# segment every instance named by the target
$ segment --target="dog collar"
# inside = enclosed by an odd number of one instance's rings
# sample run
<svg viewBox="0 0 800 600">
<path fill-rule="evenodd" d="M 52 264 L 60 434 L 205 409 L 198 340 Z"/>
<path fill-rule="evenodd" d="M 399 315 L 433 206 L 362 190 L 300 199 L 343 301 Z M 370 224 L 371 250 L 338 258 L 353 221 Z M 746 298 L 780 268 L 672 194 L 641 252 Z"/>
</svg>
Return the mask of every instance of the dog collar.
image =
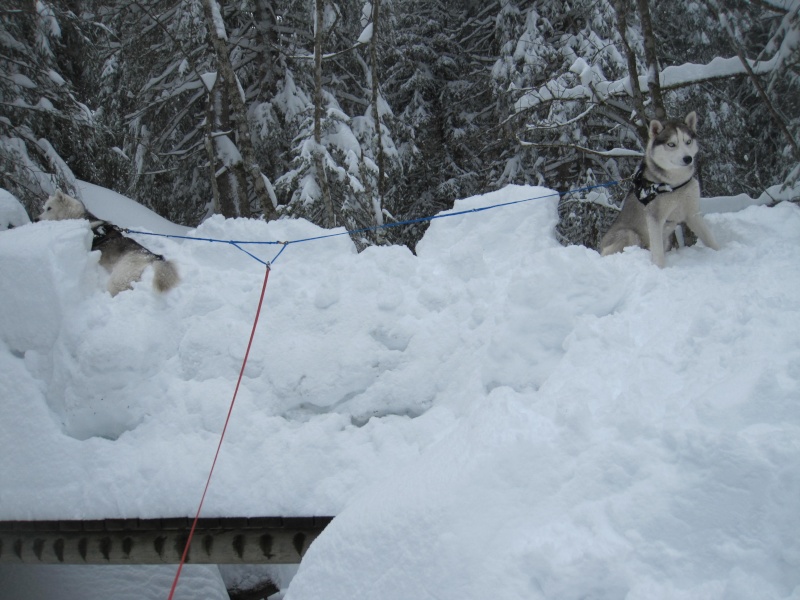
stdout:
<svg viewBox="0 0 800 600">
<path fill-rule="evenodd" d="M 660 194 L 669 193 L 677 190 L 685 186 L 692 180 L 693 176 L 677 186 L 672 186 L 666 183 L 652 182 L 644 177 L 645 164 L 641 163 L 633 178 L 634 186 L 632 191 L 640 202 L 645 206 L 655 199 Z"/>
</svg>

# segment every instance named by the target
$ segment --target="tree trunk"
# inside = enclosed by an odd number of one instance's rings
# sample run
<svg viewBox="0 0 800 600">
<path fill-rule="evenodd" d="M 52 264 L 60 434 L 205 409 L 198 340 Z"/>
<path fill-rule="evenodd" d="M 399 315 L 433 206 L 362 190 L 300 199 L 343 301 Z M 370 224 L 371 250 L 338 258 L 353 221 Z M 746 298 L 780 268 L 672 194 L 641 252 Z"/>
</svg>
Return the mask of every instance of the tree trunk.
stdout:
<svg viewBox="0 0 800 600">
<path fill-rule="evenodd" d="M 377 52 L 377 46 L 380 4 L 380 0 L 373 0 L 372 22 L 373 28 L 372 37 L 370 43 L 370 52 L 373 116 L 375 122 L 377 153 L 376 160 L 378 168 L 377 189 L 377 198 L 374 209 L 375 226 L 383 225 L 382 207 L 384 202 L 385 186 L 385 154 L 383 146 L 381 119 L 379 107 L 379 96 L 378 74 L 379 66 Z"/>
<path fill-rule="evenodd" d="M 214 89 L 208 90 L 207 101 L 206 116 L 204 128 L 204 145 L 209 161 L 209 175 L 212 189 L 213 201 L 213 209 L 215 214 L 221 214 L 225 215 L 222 204 L 222 201 L 216 175 L 217 170 L 216 166 L 217 160 L 213 145 L 213 138 L 215 117 L 215 99 L 216 93 Z"/>
<path fill-rule="evenodd" d="M 650 93 L 655 113 L 656 119 L 666 119 L 666 115 L 660 83 L 660 70 L 655 35 L 653 29 L 649 7 L 648 0 L 636 0 L 641 22 L 642 34 L 644 39 L 645 57 L 648 71 L 647 80 Z"/>
<path fill-rule="evenodd" d="M 616 14 L 616 26 L 622 42 L 627 60 L 633 104 L 633 111 L 635 115 L 636 129 L 639 136 L 645 143 L 647 139 L 648 121 L 645 109 L 644 100 L 639 84 L 637 63 L 635 54 L 628 41 L 627 33 L 628 27 L 627 20 L 630 8 L 630 0 L 616 0 L 614 7 Z"/>
<path fill-rule="evenodd" d="M 322 78 L 322 46 L 324 30 L 324 0 L 316 0 L 315 4 L 314 55 L 315 64 L 314 79 L 315 84 L 314 93 L 314 138 L 316 146 L 314 150 L 314 158 L 318 181 L 322 194 L 325 211 L 325 226 L 330 228 L 337 226 L 336 217 L 324 163 L 323 150 L 321 142 L 321 128 L 323 109 Z"/>
<path fill-rule="evenodd" d="M 247 185 L 247 176 L 242 161 L 225 164 L 217 159 L 218 153 L 214 151 L 214 178 L 219 196 L 220 213 L 227 218 L 242 217 L 249 218 L 251 214 Z M 208 118 L 211 122 L 212 133 L 211 137 L 212 147 L 217 148 L 221 137 L 231 140 L 232 126 L 230 115 L 230 101 L 227 92 L 228 88 L 223 85 L 218 85 L 221 79 L 217 78 L 217 83 L 210 93 L 210 107 Z"/>
<path fill-rule="evenodd" d="M 262 62 L 258 67 L 261 74 L 261 86 L 259 93 L 268 97 L 274 96 L 277 85 L 275 74 L 276 66 L 276 55 L 272 47 L 278 47 L 278 40 L 275 28 L 275 17 L 271 3 L 266 0 L 256 0 L 255 7 L 256 39 L 261 49 Z"/>
<path fill-rule="evenodd" d="M 230 103 L 231 116 L 235 122 L 238 133 L 238 148 L 244 162 L 244 167 L 250 179 L 266 220 L 274 220 L 277 216 L 264 176 L 257 163 L 244 101 L 241 95 L 239 85 L 228 54 L 227 39 L 219 7 L 216 0 L 203 0 L 203 5 L 210 38 L 217 61 L 219 84 L 226 86 L 226 94 Z"/>
</svg>

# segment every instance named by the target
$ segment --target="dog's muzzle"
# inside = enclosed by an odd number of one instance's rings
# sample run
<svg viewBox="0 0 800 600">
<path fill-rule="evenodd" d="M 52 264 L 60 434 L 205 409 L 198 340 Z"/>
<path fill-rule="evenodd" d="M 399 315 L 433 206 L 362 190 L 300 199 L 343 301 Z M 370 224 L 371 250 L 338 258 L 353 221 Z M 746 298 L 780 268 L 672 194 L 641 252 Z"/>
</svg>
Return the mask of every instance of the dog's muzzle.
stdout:
<svg viewBox="0 0 800 600">
<path fill-rule="evenodd" d="M 686 165 L 688 165 L 692 164 L 693 160 L 693 158 L 692 157 L 687 155 L 688 156 L 684 156 L 683 161 Z"/>
</svg>

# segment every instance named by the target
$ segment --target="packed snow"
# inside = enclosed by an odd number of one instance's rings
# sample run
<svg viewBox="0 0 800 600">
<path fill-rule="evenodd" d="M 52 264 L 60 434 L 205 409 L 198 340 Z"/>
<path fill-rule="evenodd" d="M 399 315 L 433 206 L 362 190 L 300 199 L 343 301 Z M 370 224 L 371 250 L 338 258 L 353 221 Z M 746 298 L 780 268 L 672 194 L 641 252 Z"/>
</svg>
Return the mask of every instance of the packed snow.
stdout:
<svg viewBox="0 0 800 600">
<path fill-rule="evenodd" d="M 604 258 L 584 247 L 560 247 L 554 236 L 556 197 L 545 188 L 512 187 L 457 202 L 454 212 L 532 198 L 516 205 L 434 220 L 414 255 L 404 247 L 372 247 L 358 254 L 346 234 L 290 244 L 240 245 L 272 267 L 254 343 L 202 516 L 336 515 L 332 523 L 312 546 L 284 595 L 289 600 L 534 599 L 800 599 L 800 210 L 789 203 L 707 215 L 721 251 L 695 246 L 671 252 L 662 271 L 641 248 Z M 244 356 L 265 274 L 265 266 L 232 244 L 136 234 L 137 240 L 180 265 L 182 284 L 164 297 L 153 293 L 148 278 L 113 299 L 106 291 L 86 221 L 33 223 L 0 232 L 0 481 L 0 520 L 189 516 L 197 509 Z M 166 598 L 175 567 L 41 567 L 0 565 L 0 596 L 41 599 Z M 263 221 L 212 217 L 194 231 L 147 219 L 119 224 L 156 233 L 220 240 L 284 242 L 337 234 L 300 220 Z M 188 566 L 178 587 L 178 598 L 225 598 L 225 586 L 217 567 Z M 91 211 L 110 220 L 128 220 L 132 208 L 112 193 L 87 185 L 82 192 Z"/>
</svg>

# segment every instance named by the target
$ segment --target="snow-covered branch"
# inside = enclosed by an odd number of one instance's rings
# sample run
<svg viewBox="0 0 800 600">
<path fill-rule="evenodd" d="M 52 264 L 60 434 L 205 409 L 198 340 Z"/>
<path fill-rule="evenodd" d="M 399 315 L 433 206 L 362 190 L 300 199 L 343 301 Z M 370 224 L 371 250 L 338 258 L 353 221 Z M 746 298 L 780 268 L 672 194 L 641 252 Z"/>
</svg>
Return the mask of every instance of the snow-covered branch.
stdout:
<svg viewBox="0 0 800 600">
<path fill-rule="evenodd" d="M 598 81 L 591 84 L 583 83 L 569 87 L 558 81 L 551 81 L 536 90 L 528 90 L 515 104 L 515 112 L 518 113 L 557 101 L 602 102 L 611 97 L 633 96 L 629 76 L 615 81 Z M 661 90 L 672 90 L 711 81 L 747 75 L 747 70 L 738 57 L 726 58 L 718 57 L 706 64 L 697 64 L 687 63 L 682 65 L 666 67 L 659 76 Z M 770 74 L 776 68 L 781 60 L 781 53 L 778 53 L 768 61 L 748 61 L 749 66 L 756 75 Z M 648 83 L 647 76 L 638 76 L 638 88 L 643 93 L 648 93 Z M 590 68 L 580 59 L 571 69 L 582 74 L 584 68 Z"/>
<path fill-rule="evenodd" d="M 529 142 L 522 139 L 518 138 L 520 145 L 524 147 L 568 149 L 578 151 L 583 153 L 612 158 L 639 158 L 643 156 L 641 152 L 624 148 L 616 148 L 606 151 L 599 151 L 575 144 L 553 143 L 539 143 Z"/>
</svg>

